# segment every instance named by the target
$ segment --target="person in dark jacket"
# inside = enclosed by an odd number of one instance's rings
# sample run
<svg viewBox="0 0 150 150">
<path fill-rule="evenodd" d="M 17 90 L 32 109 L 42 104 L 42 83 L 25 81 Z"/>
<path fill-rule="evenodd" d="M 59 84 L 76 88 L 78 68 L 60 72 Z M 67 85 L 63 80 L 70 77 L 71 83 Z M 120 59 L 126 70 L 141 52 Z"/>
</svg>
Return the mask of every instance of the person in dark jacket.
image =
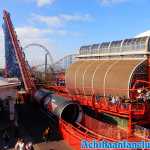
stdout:
<svg viewBox="0 0 150 150">
<path fill-rule="evenodd" d="M 4 143 L 5 146 L 3 147 L 8 148 L 8 143 L 10 139 L 9 135 L 7 131 L 8 130 L 4 130 L 4 132 L 2 136 Z"/>
</svg>

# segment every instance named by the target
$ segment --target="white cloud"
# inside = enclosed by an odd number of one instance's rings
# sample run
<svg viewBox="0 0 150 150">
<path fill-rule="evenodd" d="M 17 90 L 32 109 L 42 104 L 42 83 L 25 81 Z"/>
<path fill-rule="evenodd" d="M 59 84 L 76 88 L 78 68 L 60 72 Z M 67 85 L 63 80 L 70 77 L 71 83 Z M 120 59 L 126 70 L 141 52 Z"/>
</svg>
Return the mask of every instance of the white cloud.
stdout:
<svg viewBox="0 0 150 150">
<path fill-rule="evenodd" d="M 4 40 L 2 28 L 0 28 L 0 68 L 4 67 L 4 62 L 5 64 L 4 60 L 5 62 L 4 55 L 5 55 L 4 52 Z"/>
<path fill-rule="evenodd" d="M 135 37 L 139 37 L 150 36 L 150 30 L 148 30 L 146 31 L 135 36 Z"/>
<path fill-rule="evenodd" d="M 125 2 L 129 0 L 99 0 L 101 4 L 106 5 L 114 4 L 119 3 Z"/>
<path fill-rule="evenodd" d="M 66 21 L 88 21 L 92 19 L 91 15 L 87 14 L 82 15 L 72 14 L 74 15 L 66 14 L 62 14 L 58 16 L 60 17 L 60 18 L 65 20 Z"/>
<path fill-rule="evenodd" d="M 20 27 L 16 28 L 16 31 L 19 37 L 19 38 L 23 39 L 21 38 L 28 39 L 35 39 L 41 37 L 39 38 L 43 38 L 47 32 L 47 30 L 44 30 L 32 27 L 33 26 L 23 26 L 25 27 Z"/>
<path fill-rule="evenodd" d="M 63 22 L 64 21 L 59 18 L 60 17 L 54 16 L 45 16 L 37 15 L 33 15 L 33 21 L 37 22 L 40 23 L 38 22 L 43 23 L 51 27 L 58 27 L 62 26 Z"/>
<path fill-rule="evenodd" d="M 54 16 L 45 16 L 34 14 L 33 13 L 33 18 L 32 20 L 39 23 L 43 23 L 47 25 L 52 28 L 58 28 L 63 27 L 66 23 L 71 22 L 81 22 L 90 21 L 92 18 L 92 16 L 88 14 L 81 15 L 75 14 L 62 14 Z"/>
<path fill-rule="evenodd" d="M 50 41 L 47 35 L 49 34 L 47 33 L 52 33 L 52 34 L 54 33 L 47 30 L 44 30 L 32 27 L 24 26 L 25 27 L 20 27 L 16 28 L 17 36 L 18 34 L 18 39 L 20 40 L 22 47 L 23 47 L 31 43 L 39 43 L 45 46 L 50 52 L 54 58 L 57 58 L 55 54 L 56 52 L 54 54 L 54 49 L 56 49 L 56 48 L 55 44 Z M 45 54 L 44 50 L 41 49 L 37 47 L 32 47 L 28 49 L 30 50 L 26 50 L 25 52 L 27 55 L 27 60 L 30 62 L 28 63 L 34 65 L 36 64 L 40 64 L 44 62 L 44 53 Z M 0 68 L 3 67 L 4 67 L 5 54 L 4 47 L 4 35 L 2 30 L 0 27 Z M 41 57 L 42 55 L 43 57 Z"/>
<path fill-rule="evenodd" d="M 37 6 L 40 7 L 51 5 L 57 0 L 22 0 L 25 2 L 30 3 L 34 3 L 32 2 L 36 3 Z"/>
<path fill-rule="evenodd" d="M 21 44 L 23 47 L 29 44 L 33 43 L 37 43 L 42 45 L 46 47 L 50 52 L 52 56 L 56 57 L 53 50 L 56 49 L 56 46 L 49 40 L 48 35 L 50 34 L 54 34 L 53 31 L 49 30 L 41 29 L 33 27 L 23 26 L 25 27 L 22 27 L 16 28 L 16 33 L 17 31 L 18 38 L 21 42 Z M 29 61 L 29 64 L 34 65 L 44 63 L 45 55 L 45 51 L 43 49 L 36 47 L 32 47 L 25 51 L 25 52 L 27 56 L 27 60 Z"/>
<path fill-rule="evenodd" d="M 0 30 L 0 51 L 3 47 L 3 32 L 1 27 Z"/>
<path fill-rule="evenodd" d="M 36 0 L 37 5 L 40 7 L 47 5 L 50 5 L 54 3 L 56 1 L 54 0 Z"/>
<path fill-rule="evenodd" d="M 45 46 L 50 50 L 51 50 L 52 55 L 55 59 L 55 60 L 61 57 L 62 57 L 60 53 L 60 52 L 57 51 L 58 47 L 59 46 L 55 43 L 51 41 L 49 37 L 53 36 L 51 35 L 60 36 L 71 36 L 69 37 L 75 36 L 79 36 L 83 34 L 75 31 L 70 31 L 65 29 L 65 25 L 68 23 L 73 22 L 89 21 L 92 19 L 91 15 L 87 14 L 83 15 L 71 14 L 62 14 L 54 16 L 47 16 L 35 15 L 34 13 L 33 17 L 35 18 L 33 20 L 36 26 L 37 23 L 47 24 L 45 25 L 49 26 L 44 29 L 41 29 L 36 27 L 30 26 L 16 27 L 15 29 L 17 33 L 18 37 L 18 38 L 21 42 L 21 44 L 23 47 L 28 44 L 33 43 L 39 43 Z M 4 65 L 4 47 L 3 32 L 1 28 L 0 29 L 0 67 L 2 63 L 3 67 Z M 37 62 L 35 63 L 40 63 L 40 57 L 38 61 L 37 56 L 41 56 L 40 52 L 36 53 L 37 48 L 35 46 L 32 51 Z M 55 51 L 55 52 L 53 51 L 54 49 Z M 32 59 L 33 61 L 34 59 L 34 58 Z M 57 54 L 57 58 L 56 56 Z"/>
<path fill-rule="evenodd" d="M 55 62 L 58 58 L 62 57 L 64 57 L 59 55 L 61 55 L 59 51 L 58 52 L 58 48 L 57 44 L 49 40 L 51 39 L 50 37 L 54 35 L 57 36 L 78 36 L 81 34 L 77 32 L 73 32 L 62 29 L 49 29 L 51 28 L 46 29 L 42 29 L 31 26 L 24 26 L 22 27 L 16 27 L 15 29 L 17 33 L 18 37 L 18 40 L 20 40 L 22 47 L 23 47 L 31 43 L 38 43 L 45 46 L 50 52 L 54 59 Z M 28 52 L 27 50 L 25 53 L 27 53 L 27 60 L 29 60 L 29 64 L 38 64 L 44 62 L 43 57 L 41 61 L 41 57 L 42 55 L 44 56 L 45 51 L 42 51 L 36 47 L 31 47 Z M 0 68 L 3 67 L 4 67 L 5 56 L 4 45 L 4 35 L 1 27 L 0 30 Z M 32 61 L 32 62 L 30 61 L 31 59 Z M 32 54 L 31 52 L 32 50 Z"/>
</svg>

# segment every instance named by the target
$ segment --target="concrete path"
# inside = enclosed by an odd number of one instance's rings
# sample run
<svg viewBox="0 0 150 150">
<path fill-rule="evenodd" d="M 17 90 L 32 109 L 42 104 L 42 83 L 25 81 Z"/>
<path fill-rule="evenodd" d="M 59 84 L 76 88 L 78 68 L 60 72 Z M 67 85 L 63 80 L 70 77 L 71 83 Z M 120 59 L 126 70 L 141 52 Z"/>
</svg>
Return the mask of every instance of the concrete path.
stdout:
<svg viewBox="0 0 150 150">
<path fill-rule="evenodd" d="M 46 143 L 47 142 L 39 143 L 34 145 L 34 150 L 74 150 L 63 140 L 59 141 L 48 142 Z M 15 150 L 13 149 L 8 149 L 11 150 Z"/>
</svg>

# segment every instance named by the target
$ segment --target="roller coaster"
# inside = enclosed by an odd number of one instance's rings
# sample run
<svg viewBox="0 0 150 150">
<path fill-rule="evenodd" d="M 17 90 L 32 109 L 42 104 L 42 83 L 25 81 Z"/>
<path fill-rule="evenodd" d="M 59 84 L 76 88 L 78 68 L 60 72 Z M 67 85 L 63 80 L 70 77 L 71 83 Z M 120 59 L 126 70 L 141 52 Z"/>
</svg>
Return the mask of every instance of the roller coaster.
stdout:
<svg viewBox="0 0 150 150">
<path fill-rule="evenodd" d="M 95 139 L 100 140 L 119 141 L 121 140 L 136 141 L 144 140 L 149 141 L 150 133 L 149 126 L 150 128 L 150 119 L 149 115 L 150 111 L 150 57 L 149 59 L 150 51 L 150 37 L 136 38 L 122 40 L 84 46 L 79 49 L 79 54 L 71 55 L 65 57 L 57 62 L 52 64 L 52 67 L 57 68 L 55 74 L 57 77 L 54 85 L 45 85 L 40 88 L 36 86 L 34 77 L 33 77 L 22 48 L 18 39 L 9 14 L 5 9 L 3 15 L 4 22 L 3 26 L 5 38 L 6 71 L 8 76 L 15 76 L 22 80 L 27 95 L 32 96 L 37 103 L 44 109 L 55 114 L 59 118 L 61 131 L 64 138 L 74 149 L 80 149 L 80 143 L 82 139 L 92 140 Z M 47 49 L 39 44 L 29 44 L 26 48 L 30 46 L 39 46 L 45 49 L 49 55 L 52 62 L 53 60 Z M 89 115 L 92 110 L 93 117 Z M 64 65 L 59 68 L 59 64 Z M 84 114 L 85 111 L 88 114 Z"/>
</svg>

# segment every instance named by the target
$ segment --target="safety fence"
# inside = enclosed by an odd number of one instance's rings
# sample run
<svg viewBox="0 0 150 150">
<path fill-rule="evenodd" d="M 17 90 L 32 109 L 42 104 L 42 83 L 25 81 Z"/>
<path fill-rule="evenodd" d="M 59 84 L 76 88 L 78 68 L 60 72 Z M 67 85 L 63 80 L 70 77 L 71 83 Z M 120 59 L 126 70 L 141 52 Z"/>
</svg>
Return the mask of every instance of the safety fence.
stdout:
<svg viewBox="0 0 150 150">
<path fill-rule="evenodd" d="M 112 98 L 111 96 L 111 100 L 109 97 L 96 96 L 92 95 L 93 96 L 77 95 L 73 95 L 67 92 L 67 89 L 64 87 L 58 86 L 60 87 L 54 86 L 49 87 L 49 89 L 52 89 L 58 92 L 58 96 L 59 95 L 66 97 L 70 100 L 80 101 L 80 104 L 90 107 L 95 110 L 102 111 L 102 110 L 108 112 L 116 113 L 121 116 L 127 117 L 132 110 L 132 115 L 135 116 L 142 117 L 144 114 L 146 110 L 145 103 L 143 102 L 141 103 L 134 100 L 125 99 L 117 97 L 113 103 Z M 117 90 L 116 88 L 115 90 Z"/>
<path fill-rule="evenodd" d="M 114 142 L 121 141 L 120 136 L 119 137 L 116 141 L 113 136 L 113 139 L 111 136 L 112 132 L 110 130 L 113 130 L 113 128 L 109 129 L 109 126 L 103 125 L 103 129 L 105 128 L 105 130 L 102 130 L 101 129 L 101 133 L 99 132 L 98 132 L 100 129 L 100 127 L 95 130 L 95 133 L 94 130 L 91 130 L 80 124 L 75 124 L 74 126 L 68 123 L 63 120 L 60 120 L 60 126 L 62 134 L 63 137 L 66 142 L 70 145 L 72 149 L 77 150 L 83 149 L 81 147 L 81 142 L 82 140 L 86 140 L 90 142 L 90 141 L 95 140 L 99 141 L 106 140 L 104 141 Z M 106 137 L 104 136 L 100 134 L 104 132 L 106 132 L 107 129 L 107 135 L 109 135 L 109 137 Z M 129 148 L 127 149 L 123 148 L 121 149 L 124 150 L 132 150 Z M 118 133 L 122 136 L 121 134 L 124 134 L 124 132 L 120 131 L 122 132 Z M 111 150 L 109 149 L 102 149 L 101 147 L 101 150 Z M 126 138 L 126 136 L 121 137 L 124 138 Z M 120 150 L 116 148 L 115 148 L 115 150 Z M 123 139 L 126 140 L 128 139 Z M 148 149 L 143 149 L 146 150 Z M 118 132 L 117 130 L 116 132 Z"/>
<path fill-rule="evenodd" d="M 113 139 L 110 137 L 106 137 L 97 133 L 98 132 L 94 132 L 91 130 L 78 123 L 73 126 L 74 125 L 69 124 L 63 120 L 60 121 L 60 126 L 63 137 L 68 144 L 73 148 L 76 150 L 80 150 L 81 149 L 80 144 L 81 146 L 81 141 L 84 140 L 90 141 L 95 140 L 100 141 L 104 140 L 113 142 L 117 142 L 117 140 Z M 100 149 L 103 150 L 107 150 L 105 149 Z"/>
<path fill-rule="evenodd" d="M 83 130 L 85 131 L 83 131 L 77 128 L 72 125 L 65 122 L 66 121 L 61 120 L 60 122 L 60 126 L 63 137 L 67 142 L 70 146 L 76 150 L 80 150 L 80 148 L 81 140 L 86 139 L 84 140 L 89 140 L 89 141 L 93 139 L 99 139 L 96 137 L 92 136 L 92 134 L 90 135 L 87 134 L 87 131 Z"/>
<path fill-rule="evenodd" d="M 134 103 L 136 104 L 124 103 L 113 103 L 106 100 L 99 100 L 101 101 L 97 102 L 97 106 L 95 107 L 100 108 L 108 111 L 119 112 L 121 114 L 129 114 L 129 113 L 131 110 L 133 114 L 136 115 L 136 114 L 138 115 L 142 114 L 140 115 L 143 115 L 145 110 L 144 104 L 140 104 L 136 103 L 138 104 Z"/>
<path fill-rule="evenodd" d="M 132 116 L 136 118 L 142 118 L 146 110 L 145 103 L 129 103 L 131 102 L 123 103 L 113 103 L 106 98 L 102 97 L 97 100 L 98 99 L 91 97 L 93 96 L 89 96 L 73 95 L 75 96 L 65 93 L 58 93 L 58 95 L 65 97 L 69 100 L 76 101 L 80 102 L 81 105 L 87 106 L 94 110 L 98 111 L 99 112 L 104 111 L 102 112 L 108 113 L 119 116 L 123 117 L 128 118 L 131 113 L 132 113 Z"/>
<path fill-rule="evenodd" d="M 143 103 L 121 103 L 119 102 L 113 103 L 107 99 L 105 98 L 101 98 L 97 100 L 96 99 L 92 99 L 92 97 L 88 96 L 82 96 L 78 95 L 74 97 L 74 100 L 76 100 L 80 101 L 81 104 L 87 106 L 92 107 L 90 108 L 95 109 L 99 111 L 100 109 L 100 111 L 104 110 L 102 111 L 117 113 L 119 115 L 124 115 L 128 116 L 131 111 L 132 111 L 133 116 L 134 115 L 138 115 L 138 117 L 142 117 L 144 115 L 145 111 L 145 104 Z"/>
<path fill-rule="evenodd" d="M 100 121 L 93 118 L 87 115 L 84 115 L 84 126 L 96 133 L 105 137 L 108 137 L 114 140 L 121 140 L 126 139 L 128 138 L 128 134 L 127 131 L 124 130 L 119 128 L 115 125 Z"/>
</svg>

